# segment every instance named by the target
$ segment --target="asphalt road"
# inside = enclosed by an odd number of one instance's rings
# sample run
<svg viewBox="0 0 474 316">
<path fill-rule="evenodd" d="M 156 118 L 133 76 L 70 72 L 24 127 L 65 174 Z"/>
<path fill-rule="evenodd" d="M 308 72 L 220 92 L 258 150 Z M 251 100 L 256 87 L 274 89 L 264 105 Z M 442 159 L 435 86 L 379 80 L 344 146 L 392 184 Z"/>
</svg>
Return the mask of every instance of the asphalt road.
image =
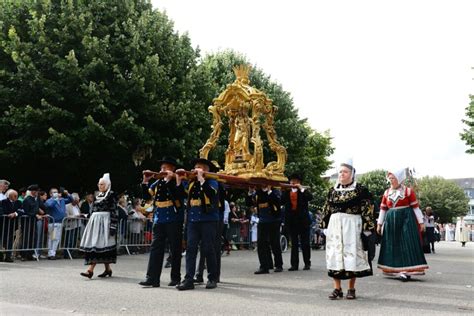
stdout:
<svg viewBox="0 0 474 316">
<path fill-rule="evenodd" d="M 81 259 L 31 262 L 0 263 L 0 315 L 45 315 L 122 314 L 126 315 L 161 314 L 252 315 L 258 314 L 289 315 L 326 314 L 362 315 L 371 314 L 406 315 L 427 313 L 434 315 L 474 314 L 473 288 L 474 282 L 474 244 L 469 242 L 465 249 L 458 243 L 436 243 L 437 253 L 426 255 L 430 268 L 426 275 L 405 283 L 382 276 L 378 270 L 374 276 L 361 279 L 356 284 L 358 299 L 353 301 L 345 300 L 329 301 L 326 296 L 331 292 L 331 280 L 325 271 L 324 250 L 312 250 L 312 269 L 308 271 L 273 273 L 266 275 L 253 275 L 254 270 L 258 267 L 257 253 L 252 251 L 235 251 L 223 258 L 222 282 L 217 289 L 206 290 L 202 284 L 191 291 L 180 292 L 165 285 L 169 280 L 169 269 L 164 269 L 160 288 L 143 288 L 136 284 L 144 278 L 148 255 L 119 256 L 117 265 L 113 265 L 113 277 L 105 279 L 94 277 L 90 280 L 80 277 L 78 273 L 86 269 Z M 284 256 L 285 268 L 289 267 L 289 251 Z M 102 266 L 97 266 L 96 274 L 102 273 Z M 343 283 L 343 290 L 347 291 L 347 282 Z M 184 260 L 182 270 L 184 276 Z"/>
</svg>

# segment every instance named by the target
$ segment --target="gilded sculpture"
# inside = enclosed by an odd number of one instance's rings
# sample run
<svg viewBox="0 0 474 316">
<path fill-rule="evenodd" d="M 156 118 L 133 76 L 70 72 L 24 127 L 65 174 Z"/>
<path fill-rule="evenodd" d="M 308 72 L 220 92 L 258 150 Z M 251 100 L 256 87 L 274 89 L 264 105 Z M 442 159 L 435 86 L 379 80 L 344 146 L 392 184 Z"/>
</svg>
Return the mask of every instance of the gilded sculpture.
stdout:
<svg viewBox="0 0 474 316">
<path fill-rule="evenodd" d="M 240 65 L 233 68 L 236 78 L 218 97 L 213 100 L 213 104 L 208 108 L 213 117 L 212 133 L 204 146 L 200 149 L 200 156 L 207 159 L 210 150 L 214 148 L 222 131 L 223 124 L 222 117 L 227 117 L 229 122 L 229 144 L 225 154 L 225 168 L 219 173 L 247 178 L 261 178 L 282 181 L 287 181 L 284 173 L 287 156 L 286 149 L 278 142 L 276 132 L 274 128 L 274 118 L 277 108 L 264 93 L 249 85 L 249 76 L 250 67 L 246 65 Z M 264 129 L 270 149 L 275 152 L 277 160 L 264 165 L 263 144 L 260 134 L 262 128 Z M 260 123 L 263 117 L 263 124 Z"/>
</svg>

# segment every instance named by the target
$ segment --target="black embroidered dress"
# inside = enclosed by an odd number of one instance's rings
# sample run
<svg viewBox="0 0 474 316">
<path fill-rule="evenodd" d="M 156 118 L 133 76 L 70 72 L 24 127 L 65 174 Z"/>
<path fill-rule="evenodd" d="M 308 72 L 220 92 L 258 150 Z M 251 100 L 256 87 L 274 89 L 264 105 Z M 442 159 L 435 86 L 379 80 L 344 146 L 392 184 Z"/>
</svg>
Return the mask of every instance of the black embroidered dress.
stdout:
<svg viewBox="0 0 474 316">
<path fill-rule="evenodd" d="M 368 189 L 358 183 L 352 183 L 346 186 L 339 185 L 330 189 L 322 214 L 321 228 L 326 228 L 326 258 L 328 273 L 329 276 L 337 279 L 350 279 L 356 277 L 364 277 L 372 274 L 367 258 L 367 254 L 363 249 L 361 238 L 362 231 L 373 231 L 375 224 L 373 217 L 373 209 L 370 202 L 370 197 Z"/>
</svg>

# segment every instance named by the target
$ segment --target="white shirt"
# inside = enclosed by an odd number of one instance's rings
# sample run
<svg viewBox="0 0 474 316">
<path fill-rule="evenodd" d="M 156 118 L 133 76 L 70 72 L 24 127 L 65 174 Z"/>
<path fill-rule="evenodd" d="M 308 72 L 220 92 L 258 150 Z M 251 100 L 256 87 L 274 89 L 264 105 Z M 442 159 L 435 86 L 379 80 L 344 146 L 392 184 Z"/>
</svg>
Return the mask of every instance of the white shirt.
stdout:
<svg viewBox="0 0 474 316">
<path fill-rule="evenodd" d="M 5 194 L 4 193 L 0 193 L 0 201 L 5 200 L 7 198 Z"/>
<path fill-rule="evenodd" d="M 225 203 L 224 206 L 224 215 L 223 222 L 224 224 L 228 224 L 228 220 L 230 211 L 230 207 L 228 201 L 226 200 L 223 202 Z"/>
</svg>

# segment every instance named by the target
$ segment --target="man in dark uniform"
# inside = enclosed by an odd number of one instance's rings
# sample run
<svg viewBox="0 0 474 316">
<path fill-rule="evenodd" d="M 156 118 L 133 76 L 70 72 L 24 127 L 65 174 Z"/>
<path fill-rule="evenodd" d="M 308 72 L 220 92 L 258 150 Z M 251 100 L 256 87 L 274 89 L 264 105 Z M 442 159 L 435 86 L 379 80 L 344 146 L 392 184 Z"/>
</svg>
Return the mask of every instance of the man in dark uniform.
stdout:
<svg viewBox="0 0 474 316">
<path fill-rule="evenodd" d="M 224 216 L 225 206 L 226 190 L 223 185 L 219 182 L 219 220 L 217 223 L 217 231 L 215 243 L 216 260 L 217 274 L 217 283 L 220 283 L 221 267 L 221 261 L 222 239 L 224 227 Z M 203 276 L 203 272 L 205 268 L 205 256 L 200 252 L 200 258 L 195 280 L 196 283 L 200 283 L 204 282 Z M 213 162 L 216 167 L 219 166 L 214 162 Z"/>
<path fill-rule="evenodd" d="M 172 259 L 171 268 L 171 281 L 167 286 L 175 286 L 179 284 L 181 280 L 180 265 L 181 267 L 181 245 L 183 233 L 184 209 L 183 201 L 185 197 L 185 191 L 181 179 L 174 172 L 178 164 L 174 158 L 168 157 L 164 157 L 160 162 L 160 172 L 166 173 L 166 176 L 149 185 L 151 176 L 144 171 L 142 187 L 144 200 L 154 198 L 153 237 L 147 271 L 146 280 L 139 282 L 140 285 L 145 286 L 159 287 L 162 269 L 166 244 L 167 240 L 170 245 L 170 251 Z"/>
<path fill-rule="evenodd" d="M 247 200 L 247 205 L 253 205 L 257 207 L 259 220 L 258 225 L 257 249 L 260 266 L 254 274 L 267 274 L 272 267 L 272 262 L 271 253 L 273 251 L 275 268 L 274 272 L 283 272 L 283 263 L 280 244 L 281 209 L 281 191 L 267 187 L 266 188 L 255 190 L 250 190 Z"/>
<path fill-rule="evenodd" d="M 313 198 L 312 194 L 301 185 L 302 181 L 302 176 L 298 174 L 292 174 L 289 178 L 290 184 L 294 186 L 290 191 L 285 191 L 282 195 L 282 203 L 285 208 L 285 226 L 289 229 L 292 247 L 291 254 L 291 266 L 287 271 L 295 271 L 299 269 L 299 246 L 301 245 L 302 252 L 303 254 L 304 266 L 303 270 L 309 270 L 311 265 L 310 254 L 311 256 L 309 239 L 310 237 L 310 225 L 311 225 L 308 208 L 308 204 Z"/>
<path fill-rule="evenodd" d="M 204 178 L 204 172 L 209 171 L 215 172 L 216 168 L 213 163 L 203 158 L 194 159 L 192 163 L 197 174 L 195 179 L 190 182 L 188 188 L 187 213 L 187 238 L 186 261 L 186 273 L 184 281 L 178 286 L 178 290 L 187 290 L 194 289 L 194 279 L 196 268 L 196 262 L 198 247 L 201 246 L 201 252 L 205 257 L 208 273 L 208 281 L 205 289 L 212 289 L 217 287 L 217 268 L 215 248 L 215 243 L 217 231 L 217 223 L 219 220 L 219 193 L 218 184 L 216 180 Z"/>
</svg>

